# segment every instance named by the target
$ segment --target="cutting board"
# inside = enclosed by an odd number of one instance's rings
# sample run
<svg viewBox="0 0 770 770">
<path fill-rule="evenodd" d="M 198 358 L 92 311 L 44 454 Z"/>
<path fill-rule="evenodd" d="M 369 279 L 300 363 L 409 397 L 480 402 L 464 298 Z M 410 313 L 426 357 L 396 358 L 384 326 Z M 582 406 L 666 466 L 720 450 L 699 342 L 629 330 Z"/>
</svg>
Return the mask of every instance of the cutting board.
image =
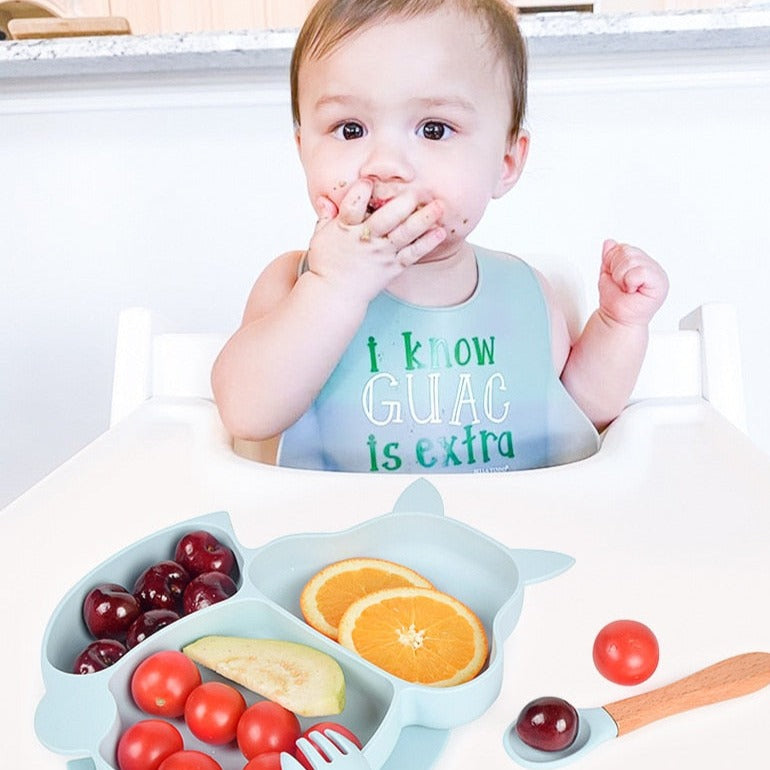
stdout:
<svg viewBox="0 0 770 770">
<path fill-rule="evenodd" d="M 130 26 L 127 19 L 120 17 L 86 17 L 69 19 L 52 17 L 41 17 L 37 18 L 21 18 L 11 19 L 8 23 L 8 30 L 12 39 L 18 40 L 25 39 L 112 35 L 131 34 Z"/>
</svg>

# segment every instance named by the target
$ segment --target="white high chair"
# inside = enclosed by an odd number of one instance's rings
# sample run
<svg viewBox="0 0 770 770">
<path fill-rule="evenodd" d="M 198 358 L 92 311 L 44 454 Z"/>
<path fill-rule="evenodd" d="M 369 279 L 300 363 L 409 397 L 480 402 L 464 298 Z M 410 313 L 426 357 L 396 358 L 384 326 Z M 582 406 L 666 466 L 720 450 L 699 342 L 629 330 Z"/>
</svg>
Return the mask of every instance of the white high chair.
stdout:
<svg viewBox="0 0 770 770">
<path fill-rule="evenodd" d="M 654 398 L 683 398 L 702 397 L 731 422 L 745 432 L 746 421 L 736 308 L 727 303 L 706 303 L 680 320 L 678 331 L 652 331 L 646 358 L 629 403 Z M 138 307 L 123 310 L 119 315 L 110 423 L 114 425 L 151 397 L 189 397 L 213 400 L 209 375 L 215 358 L 227 339 L 226 334 L 169 332 L 149 309 Z M 583 285 L 576 270 L 565 267 L 564 261 L 539 257 L 531 260 L 551 283 L 563 304 L 570 330 L 578 329 L 585 318 Z"/>
</svg>

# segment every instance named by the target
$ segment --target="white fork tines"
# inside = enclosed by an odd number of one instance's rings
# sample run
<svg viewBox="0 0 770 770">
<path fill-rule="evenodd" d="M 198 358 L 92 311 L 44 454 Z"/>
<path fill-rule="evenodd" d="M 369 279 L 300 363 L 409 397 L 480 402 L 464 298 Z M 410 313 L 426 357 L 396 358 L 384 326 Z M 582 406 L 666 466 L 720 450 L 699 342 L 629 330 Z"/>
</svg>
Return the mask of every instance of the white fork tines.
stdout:
<svg viewBox="0 0 770 770">
<path fill-rule="evenodd" d="M 301 737 L 297 742 L 297 746 L 308 761 L 315 770 L 371 770 L 367 761 L 359 748 L 347 738 L 332 729 L 328 729 L 324 734 L 318 731 L 312 731 L 308 736 L 312 741 Z M 303 765 L 294 757 L 284 752 L 281 756 L 281 770 L 304 770 Z"/>
</svg>

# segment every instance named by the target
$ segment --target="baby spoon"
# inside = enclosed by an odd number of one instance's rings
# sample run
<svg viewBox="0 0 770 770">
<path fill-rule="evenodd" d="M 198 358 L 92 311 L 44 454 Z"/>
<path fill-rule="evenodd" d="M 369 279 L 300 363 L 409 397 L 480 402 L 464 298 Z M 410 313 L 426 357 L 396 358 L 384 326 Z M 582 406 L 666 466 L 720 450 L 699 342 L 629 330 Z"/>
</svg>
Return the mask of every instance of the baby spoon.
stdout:
<svg viewBox="0 0 770 770">
<path fill-rule="evenodd" d="M 555 768 L 573 761 L 606 740 L 622 735 L 657 720 L 688 710 L 748 694 L 770 684 L 770 653 L 754 652 L 731 657 L 663 687 L 596 708 L 578 709 L 579 726 L 577 735 L 571 746 L 559 751 L 545 751 L 534 748 L 523 742 L 517 734 L 514 721 L 505 732 L 503 742 L 511 758 L 525 768 Z"/>
</svg>

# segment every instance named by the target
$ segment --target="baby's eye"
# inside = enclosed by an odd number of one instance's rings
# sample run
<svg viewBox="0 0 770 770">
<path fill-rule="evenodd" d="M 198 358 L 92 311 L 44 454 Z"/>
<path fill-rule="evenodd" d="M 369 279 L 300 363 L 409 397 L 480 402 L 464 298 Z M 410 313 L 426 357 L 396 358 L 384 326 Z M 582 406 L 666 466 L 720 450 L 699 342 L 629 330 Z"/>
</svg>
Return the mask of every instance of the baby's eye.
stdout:
<svg viewBox="0 0 770 770">
<path fill-rule="evenodd" d="M 442 121 L 430 120 L 422 123 L 418 130 L 423 137 L 430 140 L 437 141 L 448 137 L 453 133 L 453 129 Z"/>
<path fill-rule="evenodd" d="M 341 124 L 334 129 L 333 133 L 336 137 L 347 141 L 350 140 L 362 138 L 365 132 L 362 125 L 353 121 L 348 121 Z"/>
</svg>

